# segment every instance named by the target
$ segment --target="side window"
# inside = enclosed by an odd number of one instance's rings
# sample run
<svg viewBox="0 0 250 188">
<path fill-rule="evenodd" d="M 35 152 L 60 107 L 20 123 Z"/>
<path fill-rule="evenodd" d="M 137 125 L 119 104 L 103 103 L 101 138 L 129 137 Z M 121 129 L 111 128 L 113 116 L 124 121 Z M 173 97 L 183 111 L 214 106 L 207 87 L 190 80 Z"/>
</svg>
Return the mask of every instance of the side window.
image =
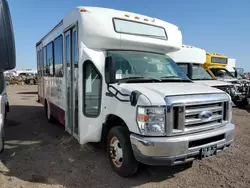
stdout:
<svg viewBox="0 0 250 188">
<path fill-rule="evenodd" d="M 39 59 L 40 63 L 40 75 L 42 78 L 43 74 L 44 65 L 43 62 L 43 57 L 42 48 L 40 51 L 40 61 Z"/>
<path fill-rule="evenodd" d="M 55 68 L 55 76 L 58 77 L 63 77 L 63 38 L 64 37 L 60 36 L 54 40 L 54 52 Z"/>
<path fill-rule="evenodd" d="M 91 61 L 86 61 L 83 66 L 83 112 L 85 116 L 92 117 L 96 117 L 100 114 L 101 100 L 101 89 L 102 79 L 101 75 L 98 71 L 94 65 Z"/>
<path fill-rule="evenodd" d="M 37 67 L 38 77 L 40 74 L 40 50 L 38 50 L 37 53 Z"/>
<path fill-rule="evenodd" d="M 71 53 L 70 49 L 71 51 L 70 44 L 70 35 L 66 36 L 66 62 L 69 63 L 71 58 Z"/>
<path fill-rule="evenodd" d="M 46 76 L 47 76 L 47 70 L 46 72 L 47 68 L 47 54 L 46 45 L 43 49 L 43 66 L 44 64 L 43 71 L 43 75 Z"/>
<path fill-rule="evenodd" d="M 188 75 L 188 65 L 186 64 L 178 64 L 179 68 L 187 75 Z"/>
<path fill-rule="evenodd" d="M 74 47 L 73 45 L 74 52 L 73 57 L 74 55 L 74 63 L 77 62 L 78 62 L 78 53 L 76 52 L 78 52 L 77 37 L 77 33 L 75 30 L 73 33 L 73 43 Z"/>
<path fill-rule="evenodd" d="M 53 50 L 53 44 L 52 42 L 48 44 L 47 47 L 47 67 L 46 71 L 47 75 L 52 76 L 54 75 L 54 65 Z"/>
</svg>

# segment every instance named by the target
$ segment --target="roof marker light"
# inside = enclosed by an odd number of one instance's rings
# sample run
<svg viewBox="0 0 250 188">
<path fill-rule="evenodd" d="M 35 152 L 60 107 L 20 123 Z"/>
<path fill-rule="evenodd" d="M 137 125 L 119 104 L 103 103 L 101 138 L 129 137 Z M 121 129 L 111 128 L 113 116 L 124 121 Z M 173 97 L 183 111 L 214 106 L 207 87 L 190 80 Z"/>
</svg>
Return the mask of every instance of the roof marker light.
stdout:
<svg viewBox="0 0 250 188">
<path fill-rule="evenodd" d="M 126 14 L 125 13 L 125 17 L 130 17 L 130 15 Z"/>
<path fill-rule="evenodd" d="M 80 12 L 87 12 L 87 10 L 83 8 L 83 9 L 80 10 Z"/>
<path fill-rule="evenodd" d="M 136 16 L 135 15 L 135 19 L 140 19 L 140 17 Z"/>
<path fill-rule="evenodd" d="M 144 18 L 144 21 L 150 21 L 146 18 Z"/>
</svg>

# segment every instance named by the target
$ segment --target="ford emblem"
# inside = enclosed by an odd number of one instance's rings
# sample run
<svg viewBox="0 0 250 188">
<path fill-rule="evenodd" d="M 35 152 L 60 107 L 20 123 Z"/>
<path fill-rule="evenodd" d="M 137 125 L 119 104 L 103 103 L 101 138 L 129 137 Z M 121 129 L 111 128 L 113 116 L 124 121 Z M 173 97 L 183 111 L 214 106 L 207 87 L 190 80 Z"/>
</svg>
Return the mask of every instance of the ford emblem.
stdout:
<svg viewBox="0 0 250 188">
<path fill-rule="evenodd" d="M 206 119 L 210 118 L 213 114 L 211 111 L 203 111 L 197 116 L 201 119 Z"/>
</svg>

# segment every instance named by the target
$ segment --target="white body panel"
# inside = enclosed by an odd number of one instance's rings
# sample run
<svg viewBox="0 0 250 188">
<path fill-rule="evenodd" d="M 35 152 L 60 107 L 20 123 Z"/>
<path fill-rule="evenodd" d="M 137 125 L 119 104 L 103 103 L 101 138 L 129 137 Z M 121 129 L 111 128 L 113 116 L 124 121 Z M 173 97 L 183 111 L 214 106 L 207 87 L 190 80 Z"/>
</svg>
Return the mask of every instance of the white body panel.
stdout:
<svg viewBox="0 0 250 188">
<path fill-rule="evenodd" d="M 233 72 L 234 73 L 235 72 L 234 68 L 236 68 L 236 59 L 228 58 L 228 62 L 226 68 L 229 72 Z"/>
<path fill-rule="evenodd" d="M 216 86 L 229 86 L 234 84 L 231 84 L 231 83 L 218 80 L 195 80 L 197 81 L 193 81 L 196 83 L 205 85 L 213 87 Z"/>
<path fill-rule="evenodd" d="M 204 64 L 206 60 L 206 51 L 200 48 L 195 47 L 191 46 L 183 45 L 181 49 L 177 51 L 168 53 L 166 54 L 176 62 L 193 63 L 200 64 Z"/>
</svg>

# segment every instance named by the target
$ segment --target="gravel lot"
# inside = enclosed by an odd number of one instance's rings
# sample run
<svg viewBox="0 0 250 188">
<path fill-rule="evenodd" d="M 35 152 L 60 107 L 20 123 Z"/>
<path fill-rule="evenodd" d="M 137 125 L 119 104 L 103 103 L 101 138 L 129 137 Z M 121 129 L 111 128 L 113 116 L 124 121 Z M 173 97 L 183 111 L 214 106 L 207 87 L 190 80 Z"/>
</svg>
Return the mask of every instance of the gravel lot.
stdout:
<svg viewBox="0 0 250 188">
<path fill-rule="evenodd" d="M 54 188 L 63 187 L 72 188 L 95 187 L 158 187 L 183 187 L 187 188 L 218 187 L 227 187 L 250 188 L 250 110 L 240 110 L 234 107 L 233 114 L 233 121 L 237 126 L 237 133 L 233 144 L 231 148 L 219 154 L 218 156 L 201 161 L 194 161 L 192 168 L 190 165 L 178 166 L 173 168 L 165 167 L 152 167 L 142 166 L 139 173 L 135 177 L 127 179 L 119 177 L 111 170 L 105 153 L 91 145 L 80 146 L 75 139 L 71 138 L 64 130 L 62 125 L 52 124 L 48 124 L 46 120 L 43 107 L 36 102 L 37 96 L 37 86 L 8 86 L 8 92 L 10 104 L 10 112 L 7 117 L 5 129 L 6 141 L 6 149 L 0 157 L 0 188 Z"/>
</svg>

